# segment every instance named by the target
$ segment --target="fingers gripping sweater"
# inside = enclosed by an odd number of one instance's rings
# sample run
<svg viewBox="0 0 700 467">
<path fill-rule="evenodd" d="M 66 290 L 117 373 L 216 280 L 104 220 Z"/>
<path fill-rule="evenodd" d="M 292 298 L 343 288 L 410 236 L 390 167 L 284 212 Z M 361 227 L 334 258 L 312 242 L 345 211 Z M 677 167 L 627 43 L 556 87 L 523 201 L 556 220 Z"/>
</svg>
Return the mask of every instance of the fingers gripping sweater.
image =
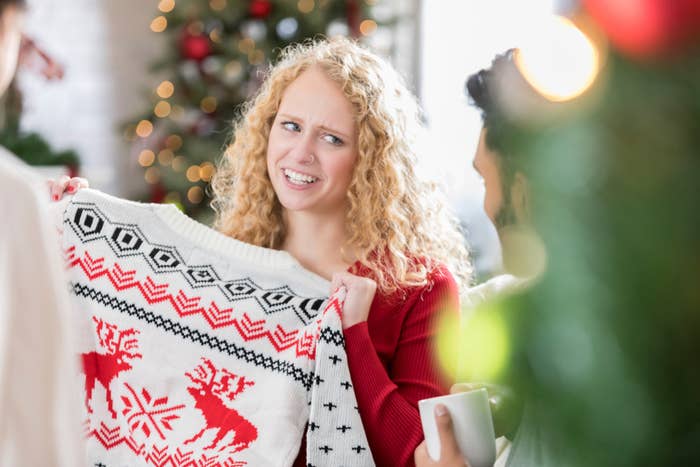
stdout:
<svg viewBox="0 0 700 467">
<path fill-rule="evenodd" d="M 304 269 L 287 253 L 248 245 L 226 237 L 184 216 L 174 206 L 141 204 L 117 199 L 92 190 L 82 190 L 67 203 L 62 219 L 62 241 L 73 299 L 73 319 L 78 330 L 84 388 L 84 427 L 87 438 L 89 466 L 279 466 L 292 465 L 307 425 L 307 460 L 313 466 L 358 466 L 373 465 L 350 379 L 340 318 L 344 296 L 342 290 L 327 299 L 329 282 Z"/>
</svg>

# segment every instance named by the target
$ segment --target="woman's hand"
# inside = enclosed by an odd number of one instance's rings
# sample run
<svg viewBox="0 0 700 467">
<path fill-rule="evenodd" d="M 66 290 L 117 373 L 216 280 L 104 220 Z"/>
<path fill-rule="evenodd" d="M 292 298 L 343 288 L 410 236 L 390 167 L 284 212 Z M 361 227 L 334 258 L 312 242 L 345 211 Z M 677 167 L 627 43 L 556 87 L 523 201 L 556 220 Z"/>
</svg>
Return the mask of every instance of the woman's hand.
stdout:
<svg viewBox="0 0 700 467">
<path fill-rule="evenodd" d="M 488 383 L 458 383 L 453 385 L 450 390 L 451 394 L 462 392 L 466 392 L 483 388 L 487 390 L 494 426 L 495 433 L 496 437 L 505 436 L 512 440 L 519 424 L 522 408 L 522 402 L 509 387 Z"/>
<path fill-rule="evenodd" d="M 435 417 L 440 443 L 440 459 L 436 462 L 429 457 L 425 440 L 418 446 L 414 452 L 414 460 L 417 467 L 469 467 L 462 455 L 454 434 L 451 417 L 446 407 L 442 404 L 437 404 L 435 408 Z"/>
<path fill-rule="evenodd" d="M 67 176 L 61 176 L 58 180 L 50 179 L 46 181 L 49 188 L 50 196 L 53 201 L 59 201 L 65 192 L 72 194 L 83 188 L 89 188 L 89 183 L 85 178 L 75 177 L 71 178 Z"/>
<path fill-rule="evenodd" d="M 342 325 L 344 329 L 367 320 L 372 302 L 373 301 L 377 286 L 376 282 L 368 278 L 355 275 L 348 272 L 342 272 L 333 274 L 331 285 L 331 294 L 340 287 L 344 286 L 347 290 L 342 317 Z"/>
</svg>

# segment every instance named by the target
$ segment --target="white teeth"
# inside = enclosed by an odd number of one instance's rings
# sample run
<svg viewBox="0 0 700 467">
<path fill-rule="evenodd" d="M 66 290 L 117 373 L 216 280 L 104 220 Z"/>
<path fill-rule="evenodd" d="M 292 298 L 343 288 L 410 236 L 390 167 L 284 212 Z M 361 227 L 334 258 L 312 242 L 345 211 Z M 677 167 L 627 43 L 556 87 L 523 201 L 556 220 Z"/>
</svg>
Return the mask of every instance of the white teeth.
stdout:
<svg viewBox="0 0 700 467">
<path fill-rule="evenodd" d="M 314 182 L 318 179 L 317 178 L 302 174 L 289 169 L 284 169 L 284 173 L 287 178 L 294 183 L 301 184 L 306 184 Z"/>
</svg>

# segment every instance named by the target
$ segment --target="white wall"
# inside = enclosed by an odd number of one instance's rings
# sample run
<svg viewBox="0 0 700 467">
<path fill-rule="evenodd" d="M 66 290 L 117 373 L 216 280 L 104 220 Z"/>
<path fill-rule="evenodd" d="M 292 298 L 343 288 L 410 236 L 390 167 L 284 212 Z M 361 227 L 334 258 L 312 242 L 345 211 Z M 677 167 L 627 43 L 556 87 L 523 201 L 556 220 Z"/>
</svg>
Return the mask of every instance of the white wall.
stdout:
<svg viewBox="0 0 700 467">
<path fill-rule="evenodd" d="M 469 75 L 489 66 L 495 55 L 517 45 L 522 36 L 532 32 L 528 30 L 532 18 L 552 11 L 558 0 L 423 0 L 421 13 L 422 21 L 420 97 L 428 119 L 429 131 L 427 145 L 429 158 L 424 163 L 426 169 L 445 182 L 450 197 L 462 220 L 470 226 L 472 247 L 485 255 L 477 257 L 479 269 L 484 271 L 495 270 L 500 262 L 498 242 L 495 232 L 482 210 L 483 186 L 471 165 L 481 126 L 479 112 L 469 105 L 464 93 L 464 84 Z"/>
<path fill-rule="evenodd" d="M 20 72 L 20 86 L 23 91 L 25 108 L 22 125 L 25 130 L 39 131 L 58 149 L 74 148 L 78 151 L 83 167 L 83 175 L 89 178 L 93 186 L 110 193 L 126 196 L 139 190 L 142 185 L 142 177 L 120 131 L 120 125 L 142 111 L 144 103 L 142 89 L 153 87 L 155 79 L 146 72 L 148 65 L 160 52 L 159 37 L 150 31 L 149 25 L 157 10 L 157 0 L 30 0 L 26 31 L 40 46 L 65 67 L 66 75 L 61 82 L 47 83 L 41 76 L 28 72 Z"/>
</svg>

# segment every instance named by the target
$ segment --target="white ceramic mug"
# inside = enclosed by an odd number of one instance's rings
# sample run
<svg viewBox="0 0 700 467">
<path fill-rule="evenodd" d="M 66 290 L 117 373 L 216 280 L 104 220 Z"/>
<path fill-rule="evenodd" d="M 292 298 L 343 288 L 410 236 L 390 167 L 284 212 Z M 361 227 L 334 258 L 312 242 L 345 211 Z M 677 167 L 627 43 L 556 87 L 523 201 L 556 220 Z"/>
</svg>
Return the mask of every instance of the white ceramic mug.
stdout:
<svg viewBox="0 0 700 467">
<path fill-rule="evenodd" d="M 445 405 L 452 419 L 453 430 L 461 452 L 471 467 L 492 467 L 495 461 L 496 454 L 495 435 L 487 390 L 483 388 L 476 390 L 420 400 L 419 407 L 423 429 L 429 456 L 436 461 L 440 459 L 440 442 L 436 424 L 434 411 L 437 404 Z"/>
</svg>

